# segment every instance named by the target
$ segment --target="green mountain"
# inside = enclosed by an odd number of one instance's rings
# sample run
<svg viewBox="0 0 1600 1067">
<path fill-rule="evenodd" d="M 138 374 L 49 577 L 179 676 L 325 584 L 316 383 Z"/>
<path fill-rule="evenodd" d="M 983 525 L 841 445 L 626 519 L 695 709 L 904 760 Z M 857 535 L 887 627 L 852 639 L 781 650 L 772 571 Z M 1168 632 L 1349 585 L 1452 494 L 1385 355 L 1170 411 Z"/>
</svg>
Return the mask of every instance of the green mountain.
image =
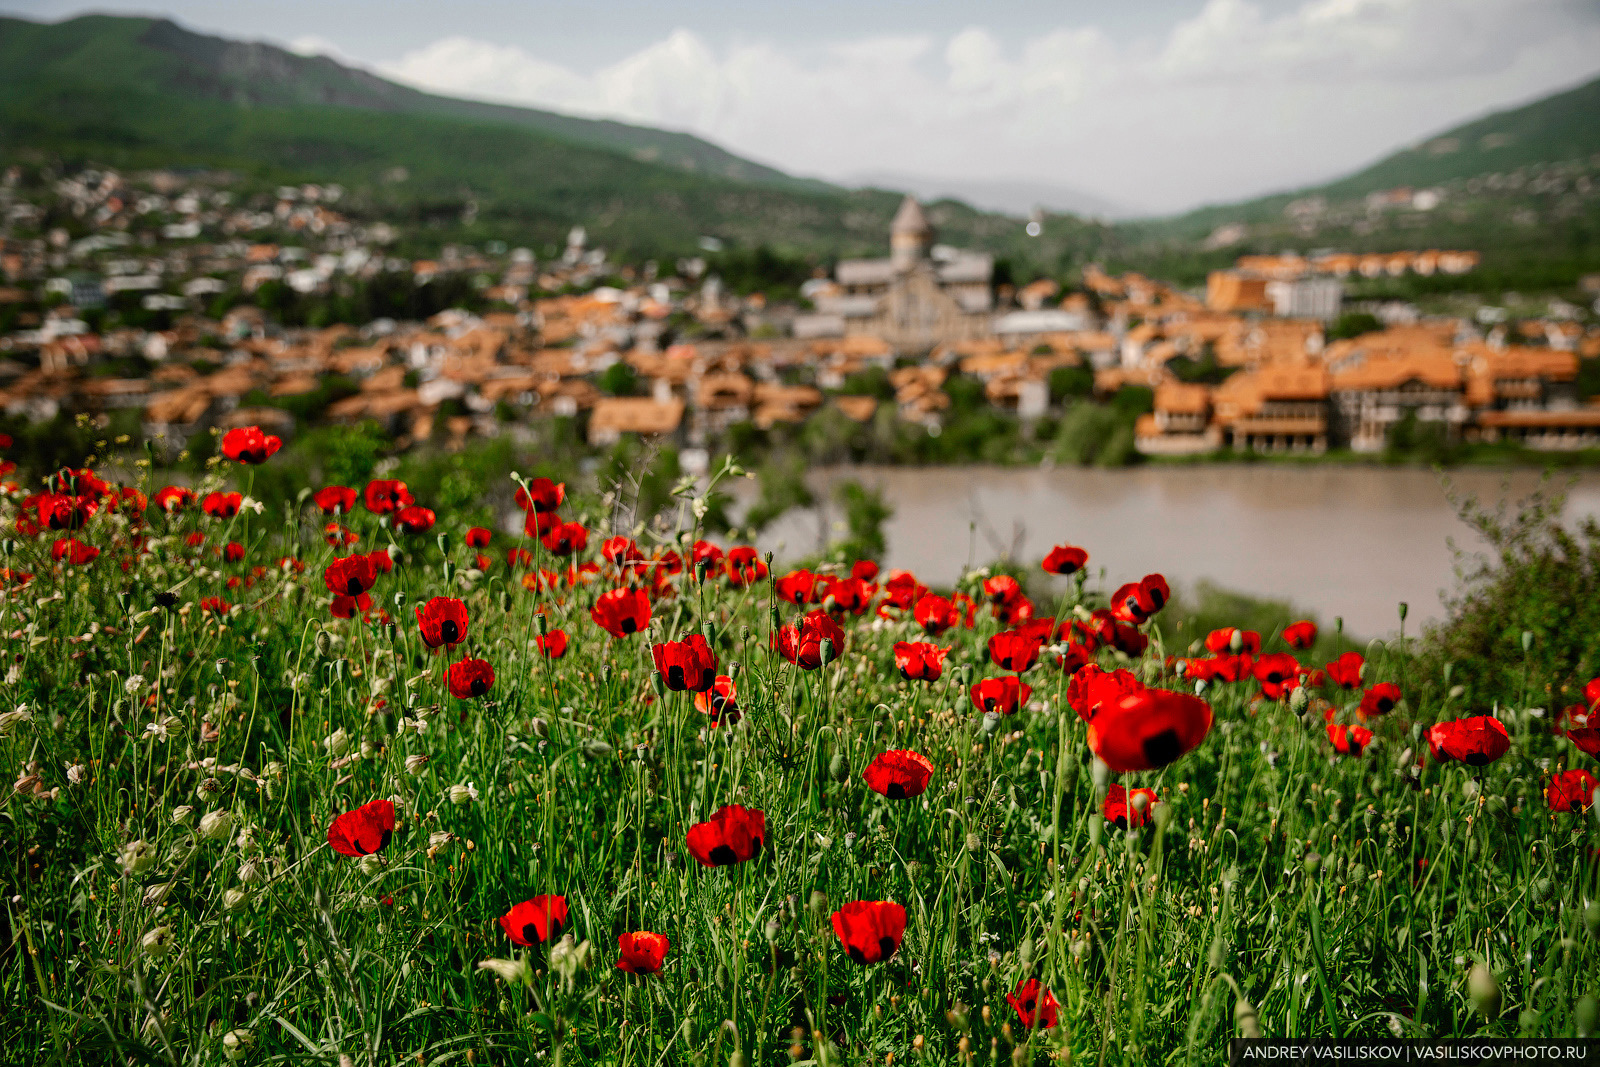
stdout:
<svg viewBox="0 0 1600 1067">
<path fill-rule="evenodd" d="M 561 240 L 569 226 L 582 223 L 596 241 L 632 255 L 682 254 L 707 235 L 744 249 L 765 245 L 814 257 L 882 252 L 899 194 L 880 190 L 848 190 L 783 174 L 689 135 L 426 94 L 322 57 L 302 57 L 270 45 L 198 35 L 164 19 L 86 16 L 55 24 L 0 17 L 0 160 L 90 162 L 130 169 L 190 166 L 233 171 L 246 189 L 297 180 L 340 181 L 350 192 L 342 207 L 398 223 L 420 248 L 443 239 L 502 238 L 539 245 Z M 1085 241 L 1100 240 L 1099 228 L 1071 220 L 1040 239 L 1027 238 L 1019 221 L 947 200 L 931 206 L 930 217 L 950 242 L 986 248 L 1019 263 L 1058 264 L 1083 258 Z"/>
<path fill-rule="evenodd" d="M 1176 217 L 1131 222 L 1118 227 L 1113 261 L 1192 281 L 1246 253 L 1336 247 L 1357 252 L 1425 247 L 1470 247 L 1484 253 L 1483 267 L 1468 278 L 1405 283 L 1410 289 L 1466 285 L 1487 293 L 1507 289 L 1572 287 L 1581 275 L 1600 270 L 1600 80 L 1448 129 L 1344 178 L 1320 185 L 1227 205 L 1207 206 Z"/>
</svg>

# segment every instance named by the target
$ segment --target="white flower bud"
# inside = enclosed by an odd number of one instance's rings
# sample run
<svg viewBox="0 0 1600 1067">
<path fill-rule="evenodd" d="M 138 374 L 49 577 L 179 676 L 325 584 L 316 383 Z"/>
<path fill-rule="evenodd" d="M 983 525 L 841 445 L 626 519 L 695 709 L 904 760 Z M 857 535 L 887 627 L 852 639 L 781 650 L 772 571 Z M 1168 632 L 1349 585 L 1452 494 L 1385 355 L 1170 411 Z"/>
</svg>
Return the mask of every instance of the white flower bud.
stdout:
<svg viewBox="0 0 1600 1067">
<path fill-rule="evenodd" d="M 448 793 L 450 802 L 458 806 L 465 806 L 479 799 L 479 793 L 474 784 L 469 782 L 465 785 L 454 785 L 449 788 Z"/>
<path fill-rule="evenodd" d="M 362 857 L 358 864 L 363 875 L 369 877 L 375 876 L 382 871 L 383 865 L 380 857 L 375 854 L 370 854 Z"/>
<path fill-rule="evenodd" d="M 209 840 L 225 839 L 231 834 L 234 823 L 232 813 L 225 809 L 216 809 L 206 814 L 200 821 L 199 830 L 202 837 Z"/>
<path fill-rule="evenodd" d="M 254 1042 L 254 1037 L 249 1029 L 233 1029 L 224 1034 L 222 1040 L 222 1048 L 224 1057 L 230 1061 L 237 1061 L 243 1059 Z"/>
<path fill-rule="evenodd" d="M 162 925 L 147 932 L 141 939 L 141 945 L 145 953 L 156 960 L 164 957 L 170 952 L 173 935 L 170 926 Z"/>
<path fill-rule="evenodd" d="M 531 972 L 525 961 L 514 959 L 488 959 L 478 963 L 478 968 L 492 971 L 502 980 L 508 983 L 520 983 L 527 984 L 531 983 Z"/>
<path fill-rule="evenodd" d="M 128 843 L 121 850 L 120 863 L 128 874 L 137 876 L 147 870 L 154 864 L 156 857 L 154 847 L 140 838 Z"/>
<path fill-rule="evenodd" d="M 237 888 L 230 888 L 223 893 L 223 908 L 229 912 L 238 912 L 248 905 L 251 896 L 246 890 Z"/>
<path fill-rule="evenodd" d="M 428 756 L 421 754 L 414 754 L 406 757 L 404 764 L 407 772 L 419 776 L 426 767 L 428 763 Z"/>
<path fill-rule="evenodd" d="M 323 740 L 323 746 L 330 756 L 337 757 L 343 754 L 349 746 L 350 742 L 349 736 L 344 729 L 340 728 Z"/>
<path fill-rule="evenodd" d="M 181 805 L 173 809 L 171 817 L 173 823 L 182 825 L 191 821 L 194 815 L 195 811 L 194 807 L 187 805 Z"/>
</svg>

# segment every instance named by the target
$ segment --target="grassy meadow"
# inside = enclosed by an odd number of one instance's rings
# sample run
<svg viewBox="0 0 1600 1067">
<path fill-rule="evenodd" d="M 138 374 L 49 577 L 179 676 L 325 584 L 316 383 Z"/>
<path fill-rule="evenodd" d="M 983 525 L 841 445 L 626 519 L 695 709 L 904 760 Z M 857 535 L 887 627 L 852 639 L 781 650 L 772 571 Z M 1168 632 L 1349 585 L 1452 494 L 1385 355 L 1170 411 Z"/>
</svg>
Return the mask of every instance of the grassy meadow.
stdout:
<svg viewBox="0 0 1600 1067">
<path fill-rule="evenodd" d="M 0 705 L 5 906 L 0 909 L 0 1062 L 186 1064 L 1217 1064 L 1232 1036 L 1592 1035 L 1600 1012 L 1600 840 L 1591 798 L 1596 768 L 1584 655 L 1552 651 L 1594 644 L 1545 600 L 1536 624 L 1501 610 L 1496 625 L 1354 645 L 1338 632 L 1179 616 L 1162 582 L 1082 567 L 1065 577 L 1031 566 L 977 571 L 947 591 L 847 558 L 815 559 L 799 578 L 702 535 L 707 486 L 681 482 L 657 521 L 634 525 L 618 492 L 518 477 L 446 506 L 380 480 L 339 495 L 312 483 L 282 508 L 251 499 L 274 449 L 228 439 L 205 475 L 163 495 L 170 473 L 132 457 L 7 489 L 0 629 L 7 657 Z M 892 902 L 905 917 L 861 916 L 855 902 Z"/>
</svg>

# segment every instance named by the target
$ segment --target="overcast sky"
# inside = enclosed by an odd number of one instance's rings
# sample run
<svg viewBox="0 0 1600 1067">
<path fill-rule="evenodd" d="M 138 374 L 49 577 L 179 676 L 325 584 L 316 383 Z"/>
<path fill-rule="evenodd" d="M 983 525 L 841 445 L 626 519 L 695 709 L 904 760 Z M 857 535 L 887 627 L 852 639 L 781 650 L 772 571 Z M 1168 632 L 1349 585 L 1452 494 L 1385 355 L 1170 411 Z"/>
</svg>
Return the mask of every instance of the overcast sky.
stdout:
<svg viewBox="0 0 1600 1067">
<path fill-rule="evenodd" d="M 1012 179 L 1075 188 L 1138 210 L 1167 211 L 1327 180 L 1462 120 L 1578 83 L 1600 73 L 1600 0 L 1065 0 L 1009 3 L 717 0 L 545 4 L 502 0 L 169 0 L 165 2 L 0 0 L 0 10 L 51 21 L 88 10 L 168 14 L 192 28 L 321 52 L 427 89 L 690 131 L 791 172 L 838 180 L 884 172 L 969 180 Z"/>
</svg>

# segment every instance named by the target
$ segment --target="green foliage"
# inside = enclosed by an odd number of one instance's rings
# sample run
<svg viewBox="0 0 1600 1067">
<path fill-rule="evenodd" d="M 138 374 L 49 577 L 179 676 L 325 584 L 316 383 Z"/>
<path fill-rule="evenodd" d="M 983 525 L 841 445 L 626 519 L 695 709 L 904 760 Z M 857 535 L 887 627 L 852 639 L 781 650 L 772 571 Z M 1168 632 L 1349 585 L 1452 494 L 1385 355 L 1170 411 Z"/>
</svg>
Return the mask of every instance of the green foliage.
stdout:
<svg viewBox="0 0 1600 1067">
<path fill-rule="evenodd" d="M 1051 370 L 1048 381 L 1051 402 L 1059 404 L 1068 399 L 1090 397 L 1093 392 L 1094 377 L 1092 368 L 1086 365 L 1057 367 Z"/>
<path fill-rule="evenodd" d="M 1219 384 L 1241 368 L 1223 366 L 1218 363 L 1212 346 L 1207 343 L 1198 360 L 1184 355 L 1167 360 L 1166 366 L 1181 382 L 1213 385 Z"/>
<path fill-rule="evenodd" d="M 743 525 L 749 530 L 762 531 L 791 509 L 813 507 L 817 500 L 805 481 L 807 465 L 801 456 L 792 453 L 772 458 L 758 470 L 759 497 L 744 514 Z"/>
<path fill-rule="evenodd" d="M 596 386 L 605 394 L 616 397 L 627 397 L 640 395 L 640 383 L 637 373 L 631 365 L 619 360 L 602 372 L 596 380 Z"/>
<path fill-rule="evenodd" d="M 1327 340 L 1332 341 L 1352 338 L 1383 329 L 1383 323 L 1374 315 L 1369 312 L 1354 311 L 1342 313 L 1327 333 Z"/>
<path fill-rule="evenodd" d="M 873 397 L 881 401 L 891 401 L 895 396 L 895 390 L 889 380 L 888 370 L 874 366 L 846 377 L 839 391 L 845 395 Z"/>
<path fill-rule="evenodd" d="M 838 547 L 845 559 L 881 559 L 888 548 L 882 525 L 893 516 L 893 509 L 884 499 L 880 489 L 863 487 L 859 482 L 852 480 L 839 483 L 834 492 L 835 499 L 844 511 L 847 537 Z"/>
<path fill-rule="evenodd" d="M 1570 528 L 1560 520 L 1567 492 L 1547 479 L 1538 490 L 1512 507 L 1503 504 L 1491 512 L 1471 496 L 1450 494 L 1461 518 L 1488 546 L 1482 554 L 1456 548 L 1459 589 L 1447 603 L 1448 619 L 1428 631 L 1416 676 L 1427 691 L 1437 696 L 1444 688 L 1443 665 L 1453 664 L 1453 682 L 1465 687 L 1460 706 L 1484 708 L 1494 701 L 1543 704 L 1552 715 L 1572 703 L 1584 703 L 1581 686 L 1600 671 L 1600 523 L 1588 516 Z M 1522 647 L 1523 633 L 1532 635 L 1527 651 Z"/>
<path fill-rule="evenodd" d="M 1052 453 L 1058 462 L 1080 465 L 1088 465 L 1094 462 L 1118 425 L 1117 413 L 1109 408 L 1087 401 L 1078 401 L 1067 408 L 1058 423 Z"/>
</svg>

